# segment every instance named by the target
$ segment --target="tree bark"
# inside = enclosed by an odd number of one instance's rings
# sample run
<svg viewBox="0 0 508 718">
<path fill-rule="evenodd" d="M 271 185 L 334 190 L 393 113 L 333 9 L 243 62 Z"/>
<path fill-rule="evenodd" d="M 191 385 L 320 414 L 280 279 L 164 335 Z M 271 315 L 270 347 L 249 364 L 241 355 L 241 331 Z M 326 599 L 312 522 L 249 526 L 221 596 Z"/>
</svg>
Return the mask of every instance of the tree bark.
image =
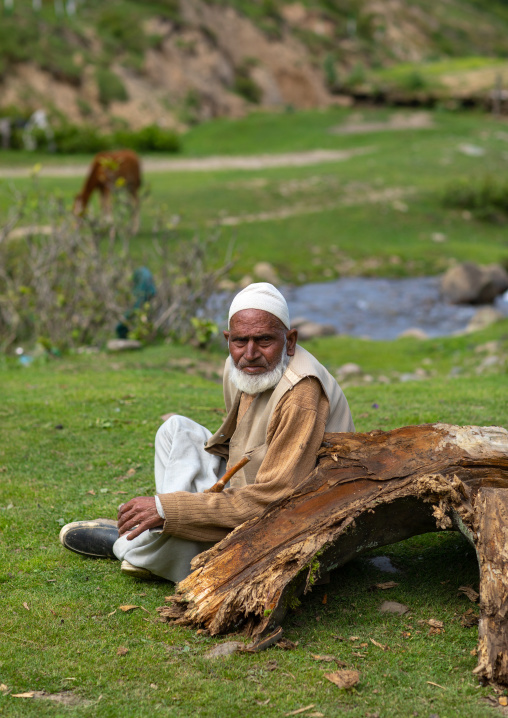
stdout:
<svg viewBox="0 0 508 718">
<path fill-rule="evenodd" d="M 480 605 L 478 665 L 474 672 L 486 683 L 508 686 L 508 576 L 506 571 L 508 564 L 508 489 L 481 488 L 476 498 L 475 507 L 478 526 L 477 535 L 477 547 L 480 569 Z"/>
<path fill-rule="evenodd" d="M 507 626 L 505 614 L 508 609 L 508 581 L 503 577 L 508 551 L 503 540 L 508 531 L 508 500 L 503 489 L 508 487 L 508 432 L 502 428 L 433 424 L 405 427 L 388 432 L 327 434 L 318 456 L 317 467 L 295 493 L 267 507 L 262 516 L 243 523 L 219 543 L 193 560 L 193 572 L 179 583 L 169 605 L 158 609 L 164 621 L 206 627 L 212 635 L 230 632 L 259 636 L 278 625 L 297 596 L 308 591 L 321 573 L 337 567 L 375 547 L 397 542 L 418 534 L 440 530 L 460 530 L 477 548 L 481 571 L 480 676 L 487 681 L 508 684 Z M 504 496 L 497 508 L 496 496 Z"/>
</svg>

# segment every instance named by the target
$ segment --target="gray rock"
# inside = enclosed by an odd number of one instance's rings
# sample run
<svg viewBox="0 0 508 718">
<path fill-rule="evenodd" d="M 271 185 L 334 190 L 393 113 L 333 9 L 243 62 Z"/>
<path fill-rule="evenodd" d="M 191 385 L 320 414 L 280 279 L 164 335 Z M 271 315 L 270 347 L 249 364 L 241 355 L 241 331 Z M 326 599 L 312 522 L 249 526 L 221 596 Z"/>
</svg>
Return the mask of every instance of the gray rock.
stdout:
<svg viewBox="0 0 508 718">
<path fill-rule="evenodd" d="M 384 601 L 379 608 L 379 612 L 384 613 L 389 613 L 399 615 L 403 615 L 409 611 L 409 608 L 403 604 L 393 601 Z"/>
<path fill-rule="evenodd" d="M 498 310 L 491 307 L 482 307 L 476 312 L 469 322 L 466 328 L 466 333 L 469 333 L 483 329 L 491 325 L 504 318 L 504 314 Z"/>
<path fill-rule="evenodd" d="M 253 272 L 257 279 L 260 281 L 268 282 L 276 286 L 280 283 L 280 279 L 276 270 L 270 263 L 266 262 L 259 262 L 253 267 Z"/>
<path fill-rule="evenodd" d="M 235 653 L 242 648 L 243 648 L 244 644 L 240 642 L 236 641 L 231 641 L 216 645 L 215 647 L 205 653 L 203 657 L 207 659 L 213 659 L 227 657 Z"/>
<path fill-rule="evenodd" d="M 450 303 L 460 304 L 464 303 L 474 304 L 491 303 L 500 294 L 508 289 L 508 272 L 500 265 L 495 264 L 482 266 L 471 262 L 464 262 L 449 269 L 441 278 L 441 292 Z"/>
<path fill-rule="evenodd" d="M 313 338 L 325 336 L 332 336 L 336 334 L 336 331 L 334 326 L 326 324 L 321 324 L 310 321 L 304 321 L 298 325 L 298 339 L 301 341 L 309 340 Z"/>
<path fill-rule="evenodd" d="M 142 343 L 136 340 L 124 339 L 114 339 L 107 342 L 107 348 L 109 351 L 116 352 L 141 349 L 142 347 Z"/>
<path fill-rule="evenodd" d="M 351 362 L 345 364 L 338 368 L 337 373 L 337 377 L 342 378 L 342 379 L 348 377 L 362 374 L 362 369 L 358 364 Z"/>
</svg>

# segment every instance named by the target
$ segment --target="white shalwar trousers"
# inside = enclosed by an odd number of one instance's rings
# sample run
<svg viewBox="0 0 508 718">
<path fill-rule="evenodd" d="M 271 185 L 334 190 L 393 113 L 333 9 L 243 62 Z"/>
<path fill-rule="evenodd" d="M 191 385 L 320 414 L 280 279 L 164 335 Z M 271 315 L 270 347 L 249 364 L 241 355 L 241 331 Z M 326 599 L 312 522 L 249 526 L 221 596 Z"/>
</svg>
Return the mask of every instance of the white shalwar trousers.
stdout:
<svg viewBox="0 0 508 718">
<path fill-rule="evenodd" d="M 171 493 L 176 491 L 201 492 L 210 487 L 226 472 L 226 461 L 205 451 L 203 447 L 212 433 L 205 427 L 183 416 L 176 415 L 169 418 L 159 429 L 156 435 L 154 468 L 155 476 L 155 490 L 157 494 Z M 115 542 L 113 550 L 118 560 L 126 560 L 134 566 L 149 569 L 152 573 L 177 583 L 190 573 L 190 562 L 195 556 L 211 547 L 213 543 L 192 541 L 161 533 L 152 529 L 144 532 L 129 542 L 127 533 Z"/>
</svg>

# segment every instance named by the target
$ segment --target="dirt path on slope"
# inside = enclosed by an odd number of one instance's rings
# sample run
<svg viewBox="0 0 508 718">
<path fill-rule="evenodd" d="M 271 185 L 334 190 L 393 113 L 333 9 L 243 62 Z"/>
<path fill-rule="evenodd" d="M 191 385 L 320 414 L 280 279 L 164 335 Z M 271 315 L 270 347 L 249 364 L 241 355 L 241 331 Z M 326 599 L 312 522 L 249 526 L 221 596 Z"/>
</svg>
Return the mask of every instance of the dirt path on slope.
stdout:
<svg viewBox="0 0 508 718">
<path fill-rule="evenodd" d="M 264 154 L 248 156 L 215 156 L 199 158 L 162 159 L 151 158 L 143 160 L 143 170 L 148 173 L 168 172 L 237 170 L 257 170 L 270 168 L 291 167 L 301 167 L 346 160 L 350 158 L 372 152 L 374 148 L 369 147 L 349 150 L 316 150 L 279 154 Z M 38 177 L 83 177 L 86 173 L 90 164 L 76 164 L 72 165 L 53 165 L 43 166 L 38 173 Z M 0 168 L 0 179 L 27 178 L 33 173 L 33 167 Z"/>
</svg>

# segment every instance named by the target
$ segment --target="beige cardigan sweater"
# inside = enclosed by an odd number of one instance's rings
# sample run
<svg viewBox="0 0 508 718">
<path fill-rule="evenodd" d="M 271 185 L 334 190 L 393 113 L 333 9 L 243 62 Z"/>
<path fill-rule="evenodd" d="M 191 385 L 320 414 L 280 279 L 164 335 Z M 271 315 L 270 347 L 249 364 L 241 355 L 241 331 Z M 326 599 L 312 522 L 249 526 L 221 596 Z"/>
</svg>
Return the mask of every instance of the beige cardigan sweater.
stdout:
<svg viewBox="0 0 508 718">
<path fill-rule="evenodd" d="M 260 515 L 269 504 L 292 493 L 314 468 L 317 454 L 325 431 L 355 431 L 347 402 L 336 382 L 317 361 L 300 347 L 292 360 L 284 378 L 275 389 L 257 396 L 252 400 L 239 392 L 232 394 L 226 371 L 224 383 L 226 406 L 229 410 L 225 422 L 207 444 L 207 450 L 227 457 L 231 439 L 234 444 L 230 459 L 233 464 L 246 453 L 252 457 L 247 467 L 254 468 L 254 473 L 241 476 L 233 486 L 218 494 L 178 492 L 159 495 L 165 514 L 164 533 L 196 541 L 219 541 L 234 528 L 249 519 Z M 323 383 L 327 386 L 328 396 L 324 390 Z M 277 400 L 271 402 L 274 394 Z"/>
</svg>

